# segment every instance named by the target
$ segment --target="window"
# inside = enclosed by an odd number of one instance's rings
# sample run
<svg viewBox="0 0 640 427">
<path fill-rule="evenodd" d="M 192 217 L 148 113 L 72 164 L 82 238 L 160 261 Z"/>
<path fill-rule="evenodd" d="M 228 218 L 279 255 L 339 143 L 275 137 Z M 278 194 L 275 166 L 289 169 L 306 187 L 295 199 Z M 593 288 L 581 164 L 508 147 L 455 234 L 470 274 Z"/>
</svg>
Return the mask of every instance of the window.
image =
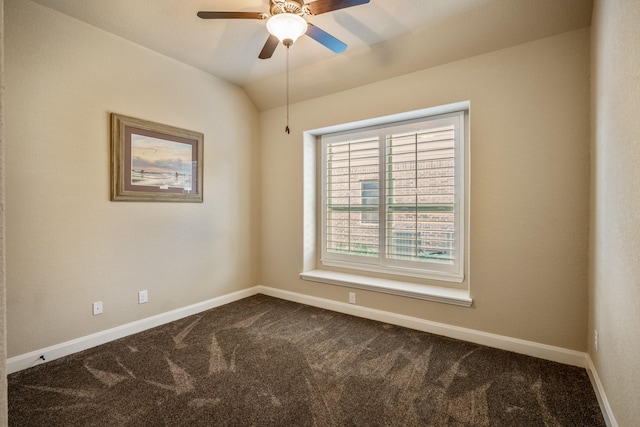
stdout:
<svg viewBox="0 0 640 427">
<path fill-rule="evenodd" d="M 331 266 L 461 282 L 464 276 L 464 167 L 464 111 L 454 113 L 325 135 L 321 139 L 321 169 L 322 173 L 321 206 L 322 264 Z"/>
<path fill-rule="evenodd" d="M 363 209 L 361 220 L 364 223 L 368 223 L 377 224 L 378 220 L 378 208 L 379 188 L 379 184 L 378 180 L 366 180 L 361 182 L 361 187 L 362 205 L 372 205 L 372 209 L 368 210 Z M 362 208 L 367 208 L 367 206 Z"/>
</svg>

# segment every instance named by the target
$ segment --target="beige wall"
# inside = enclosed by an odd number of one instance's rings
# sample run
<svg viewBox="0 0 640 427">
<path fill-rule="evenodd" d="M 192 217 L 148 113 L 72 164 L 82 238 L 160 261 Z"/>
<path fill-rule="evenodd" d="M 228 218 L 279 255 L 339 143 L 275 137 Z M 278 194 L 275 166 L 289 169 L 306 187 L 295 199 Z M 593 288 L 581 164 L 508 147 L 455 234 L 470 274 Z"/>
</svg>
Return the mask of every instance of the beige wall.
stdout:
<svg viewBox="0 0 640 427">
<path fill-rule="evenodd" d="M 592 31 L 592 153 L 591 186 L 592 204 L 590 250 L 590 336 L 589 351 L 619 426 L 636 426 L 640 417 L 638 402 L 640 391 L 640 264 L 640 193 L 638 187 L 640 180 L 640 33 L 640 1 L 610 1 L 595 1 Z M 599 335 L 599 348 L 596 352 L 593 337 L 595 329 Z"/>
<path fill-rule="evenodd" d="M 224 81 L 26 0 L 7 0 L 5 9 L 6 17 L 5 85 L 7 298 L 8 356 L 14 356 L 256 285 L 258 281 L 258 175 L 257 112 L 242 90 Z M 109 202 L 109 112 L 115 112 L 204 133 L 204 204 Z M 92 317 L 91 302 L 100 300 L 104 303 L 104 315 Z M 137 290 L 149 290 L 149 304 L 137 305 Z"/>
<path fill-rule="evenodd" d="M 4 175 L 4 95 L 4 58 L 4 0 L 0 0 L 0 357 L 3 363 L 0 363 L 0 425 L 7 425 L 8 421 L 7 414 L 7 390 L 6 367 L 4 361 L 6 358 L 6 281 L 5 236 L 5 201 L 4 196 L 5 192 Z"/>
<path fill-rule="evenodd" d="M 291 106 L 291 136 L 284 133 L 285 111 L 281 108 L 260 113 L 262 148 L 262 264 L 261 285 L 347 302 L 347 288 L 302 281 L 298 276 L 303 267 L 303 131 L 358 120 L 467 100 L 471 102 L 470 284 L 474 307 L 466 308 L 358 290 L 358 303 L 364 306 L 581 351 L 587 349 L 587 281 L 589 178 L 589 29 L 584 29 L 455 62 Z"/>
</svg>

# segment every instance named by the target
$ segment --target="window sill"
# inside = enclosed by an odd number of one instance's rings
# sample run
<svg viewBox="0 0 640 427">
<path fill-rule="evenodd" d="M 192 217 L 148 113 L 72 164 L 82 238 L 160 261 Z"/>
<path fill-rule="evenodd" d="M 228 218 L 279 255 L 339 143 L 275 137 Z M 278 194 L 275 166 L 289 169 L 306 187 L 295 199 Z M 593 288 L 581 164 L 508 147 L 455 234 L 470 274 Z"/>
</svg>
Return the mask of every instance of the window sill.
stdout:
<svg viewBox="0 0 640 427">
<path fill-rule="evenodd" d="M 301 273 L 300 277 L 304 280 L 360 289 L 373 291 L 438 302 L 466 307 L 470 307 L 473 302 L 467 290 L 447 288 L 437 286 L 417 284 L 399 281 L 375 278 L 357 275 L 324 270 L 313 270 Z"/>
</svg>

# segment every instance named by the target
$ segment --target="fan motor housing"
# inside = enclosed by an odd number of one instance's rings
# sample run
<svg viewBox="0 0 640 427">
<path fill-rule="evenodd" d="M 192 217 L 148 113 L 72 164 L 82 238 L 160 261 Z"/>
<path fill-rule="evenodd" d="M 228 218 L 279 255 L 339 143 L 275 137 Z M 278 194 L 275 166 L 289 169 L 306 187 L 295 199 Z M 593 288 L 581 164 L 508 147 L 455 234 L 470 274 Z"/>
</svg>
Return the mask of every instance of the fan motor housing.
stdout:
<svg viewBox="0 0 640 427">
<path fill-rule="evenodd" d="M 293 14 L 302 15 L 303 14 L 304 2 L 303 0 L 271 0 L 270 14 L 275 15 L 283 13 L 289 13 Z"/>
</svg>

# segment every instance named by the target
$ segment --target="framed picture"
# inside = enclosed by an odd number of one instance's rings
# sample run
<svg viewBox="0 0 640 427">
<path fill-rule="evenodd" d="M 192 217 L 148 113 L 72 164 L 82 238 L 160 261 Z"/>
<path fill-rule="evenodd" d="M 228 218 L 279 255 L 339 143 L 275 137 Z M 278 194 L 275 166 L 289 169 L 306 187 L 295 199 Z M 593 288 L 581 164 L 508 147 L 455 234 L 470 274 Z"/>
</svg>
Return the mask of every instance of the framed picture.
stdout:
<svg viewBox="0 0 640 427">
<path fill-rule="evenodd" d="M 111 118 L 111 201 L 170 202 L 203 202 L 203 149 L 204 135 L 200 133 L 112 113 Z"/>
</svg>

